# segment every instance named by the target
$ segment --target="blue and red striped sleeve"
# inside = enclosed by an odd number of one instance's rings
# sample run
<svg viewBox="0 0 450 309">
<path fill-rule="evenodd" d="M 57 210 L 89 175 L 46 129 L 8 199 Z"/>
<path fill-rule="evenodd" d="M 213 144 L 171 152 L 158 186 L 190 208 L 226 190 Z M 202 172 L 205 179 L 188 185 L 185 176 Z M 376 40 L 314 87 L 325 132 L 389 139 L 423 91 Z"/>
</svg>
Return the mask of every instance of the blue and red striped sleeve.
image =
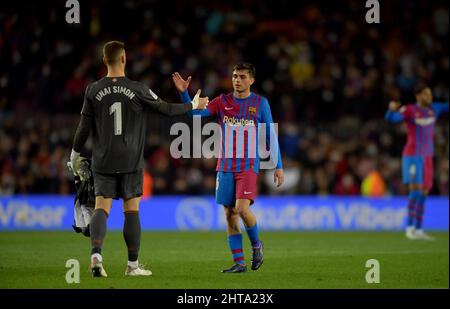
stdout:
<svg viewBox="0 0 450 309">
<path fill-rule="evenodd" d="M 268 100 L 264 97 L 262 97 L 260 108 L 261 116 L 261 123 L 265 123 L 266 127 L 266 141 L 267 145 L 270 145 L 270 141 L 271 137 L 273 137 L 277 140 L 275 142 L 277 154 L 277 158 L 276 169 L 283 169 L 282 160 L 279 144 L 278 141 L 277 132 L 275 131 L 275 127 L 273 121 L 270 106 Z M 273 152 L 271 150 L 271 156 Z"/>
</svg>

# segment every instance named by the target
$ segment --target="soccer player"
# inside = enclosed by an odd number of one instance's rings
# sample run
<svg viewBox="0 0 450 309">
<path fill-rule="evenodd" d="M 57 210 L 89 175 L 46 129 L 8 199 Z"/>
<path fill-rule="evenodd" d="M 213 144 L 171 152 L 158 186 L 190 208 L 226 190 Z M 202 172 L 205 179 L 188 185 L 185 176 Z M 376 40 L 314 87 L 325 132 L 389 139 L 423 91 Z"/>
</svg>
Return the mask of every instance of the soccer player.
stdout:
<svg viewBox="0 0 450 309">
<path fill-rule="evenodd" d="M 150 270 L 144 269 L 138 262 L 141 232 L 139 213 L 140 196 L 142 195 L 143 171 L 144 164 L 143 153 L 145 140 L 147 112 L 149 108 L 167 115 L 180 115 L 197 108 L 206 108 L 209 98 L 200 98 L 200 89 L 190 104 L 170 104 L 161 99 L 143 83 L 130 80 L 125 75 L 126 55 L 123 42 L 111 41 L 104 45 L 103 52 L 103 61 L 107 68 L 107 76 L 87 86 L 81 113 L 81 119 L 74 138 L 73 147 L 70 160 L 73 168 L 74 174 L 82 177 L 88 174 L 83 169 L 83 161 L 80 152 L 92 129 L 93 132 L 92 167 L 94 177 L 95 197 L 95 210 L 90 223 L 91 253 L 91 270 L 94 277 L 107 277 L 102 261 L 101 251 L 106 232 L 107 220 L 112 204 L 112 199 L 123 198 L 124 221 L 123 234 L 128 250 L 128 264 L 125 272 L 125 276 L 148 276 L 152 274 Z"/>
<path fill-rule="evenodd" d="M 406 237 L 409 239 L 417 239 L 430 240 L 434 239 L 423 231 L 422 224 L 426 197 L 432 187 L 433 179 L 434 128 L 436 120 L 440 114 L 450 111 L 448 103 L 432 103 L 432 91 L 426 84 L 420 83 L 415 88 L 416 103 L 401 106 L 401 102 L 391 101 L 387 112 L 385 116 L 386 120 L 395 123 L 405 121 L 407 128 L 407 142 L 402 155 L 402 166 L 403 182 L 409 185 L 408 220 L 406 231 Z"/>
<path fill-rule="evenodd" d="M 267 99 L 251 91 L 250 87 L 255 82 L 255 69 L 253 65 L 248 63 L 239 63 L 233 69 L 232 78 L 233 92 L 228 94 L 222 94 L 211 101 L 206 109 L 201 111 L 193 111 L 187 114 L 216 118 L 221 128 L 221 148 L 216 169 L 217 173 L 216 186 L 216 202 L 224 207 L 227 225 L 228 242 L 234 262 L 233 266 L 221 272 L 228 273 L 239 273 L 247 270 L 243 252 L 242 236 L 239 224 L 239 216 L 243 221 L 253 249 L 251 269 L 255 270 L 259 269 L 263 262 L 263 243 L 259 238 L 258 227 L 255 216 L 250 209 L 256 196 L 257 186 L 257 174 L 259 170 L 259 160 L 257 142 L 257 134 L 258 124 L 266 124 L 266 139 L 277 138 L 271 129 L 273 122 L 270 107 Z M 172 75 L 175 86 L 181 94 L 184 103 L 190 101 L 188 90 L 191 77 L 185 80 L 176 72 Z M 276 167 L 274 175 L 274 180 L 278 187 L 282 184 L 284 179 L 280 151 L 276 141 L 275 159 Z M 242 129 L 230 134 L 232 127 L 237 127 Z M 237 137 L 241 132 L 244 137 L 243 141 Z M 245 127 L 249 128 L 254 130 L 244 130 Z M 257 133 L 252 136 L 250 132 Z M 248 146 L 253 143 L 254 147 Z"/>
</svg>

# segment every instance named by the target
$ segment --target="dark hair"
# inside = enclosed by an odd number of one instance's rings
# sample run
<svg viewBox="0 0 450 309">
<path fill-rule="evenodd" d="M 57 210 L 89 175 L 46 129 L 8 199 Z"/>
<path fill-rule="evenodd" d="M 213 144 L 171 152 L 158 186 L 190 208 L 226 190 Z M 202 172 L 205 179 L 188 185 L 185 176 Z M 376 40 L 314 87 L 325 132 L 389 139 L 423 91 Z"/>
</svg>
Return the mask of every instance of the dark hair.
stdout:
<svg viewBox="0 0 450 309">
<path fill-rule="evenodd" d="M 414 88 L 414 94 L 417 95 L 421 93 L 421 92 L 427 88 L 428 88 L 430 87 L 426 84 L 422 82 L 419 82 Z"/>
<path fill-rule="evenodd" d="M 256 74 L 256 70 L 254 66 L 250 63 L 244 62 L 236 64 L 233 68 L 233 71 L 238 70 L 247 70 L 250 76 L 254 78 L 255 78 Z"/>
<path fill-rule="evenodd" d="M 123 42 L 117 41 L 109 41 L 104 45 L 103 50 L 103 56 L 107 64 L 113 64 L 118 62 L 119 61 L 119 57 L 124 49 L 125 49 L 125 45 Z"/>
</svg>

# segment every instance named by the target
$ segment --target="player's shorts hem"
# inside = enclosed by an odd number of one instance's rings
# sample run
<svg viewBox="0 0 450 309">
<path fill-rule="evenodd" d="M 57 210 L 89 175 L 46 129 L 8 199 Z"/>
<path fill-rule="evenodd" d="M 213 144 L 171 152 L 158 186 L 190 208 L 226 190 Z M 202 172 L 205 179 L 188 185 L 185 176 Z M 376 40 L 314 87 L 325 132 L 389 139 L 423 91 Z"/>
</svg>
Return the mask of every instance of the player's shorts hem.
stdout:
<svg viewBox="0 0 450 309">
<path fill-rule="evenodd" d="M 223 199 L 218 199 L 217 196 L 215 200 L 218 205 L 221 205 L 225 207 L 229 207 L 231 208 L 235 207 L 236 200 L 234 198 L 225 202 Z"/>
<path fill-rule="evenodd" d="M 126 200 L 134 198 L 140 197 L 144 194 L 141 192 L 139 193 L 137 193 L 126 196 L 121 197 L 121 198 Z"/>
<path fill-rule="evenodd" d="M 116 200 L 122 199 L 127 200 L 134 198 L 142 197 L 143 194 L 142 193 L 138 193 L 127 196 L 113 196 L 99 193 L 101 194 L 99 194 L 94 195 L 97 197 L 110 198 Z"/>
<path fill-rule="evenodd" d="M 232 208 L 236 207 L 236 200 L 238 199 L 235 199 L 234 203 L 231 205 L 226 205 L 222 203 L 220 203 L 216 201 L 216 203 L 225 207 L 228 207 Z M 254 203 L 255 202 L 254 199 L 252 199 L 242 198 L 245 199 L 250 200 L 250 205 L 251 207 Z"/>
<path fill-rule="evenodd" d="M 96 192 L 95 197 L 97 197 L 110 198 L 116 200 L 118 200 L 120 197 L 108 195 L 106 194 L 99 193 L 97 194 Z"/>
</svg>

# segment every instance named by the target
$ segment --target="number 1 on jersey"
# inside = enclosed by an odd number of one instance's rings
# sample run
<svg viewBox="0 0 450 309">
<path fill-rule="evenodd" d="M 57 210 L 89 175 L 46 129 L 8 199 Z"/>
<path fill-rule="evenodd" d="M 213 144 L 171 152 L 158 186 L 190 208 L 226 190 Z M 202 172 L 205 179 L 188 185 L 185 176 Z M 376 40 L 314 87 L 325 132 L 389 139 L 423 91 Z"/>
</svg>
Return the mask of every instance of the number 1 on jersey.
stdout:
<svg viewBox="0 0 450 309">
<path fill-rule="evenodd" d="M 113 114 L 114 118 L 114 135 L 121 135 L 122 133 L 122 119 L 121 102 L 115 102 L 115 103 L 111 105 L 109 109 L 109 113 L 110 115 Z"/>
</svg>

